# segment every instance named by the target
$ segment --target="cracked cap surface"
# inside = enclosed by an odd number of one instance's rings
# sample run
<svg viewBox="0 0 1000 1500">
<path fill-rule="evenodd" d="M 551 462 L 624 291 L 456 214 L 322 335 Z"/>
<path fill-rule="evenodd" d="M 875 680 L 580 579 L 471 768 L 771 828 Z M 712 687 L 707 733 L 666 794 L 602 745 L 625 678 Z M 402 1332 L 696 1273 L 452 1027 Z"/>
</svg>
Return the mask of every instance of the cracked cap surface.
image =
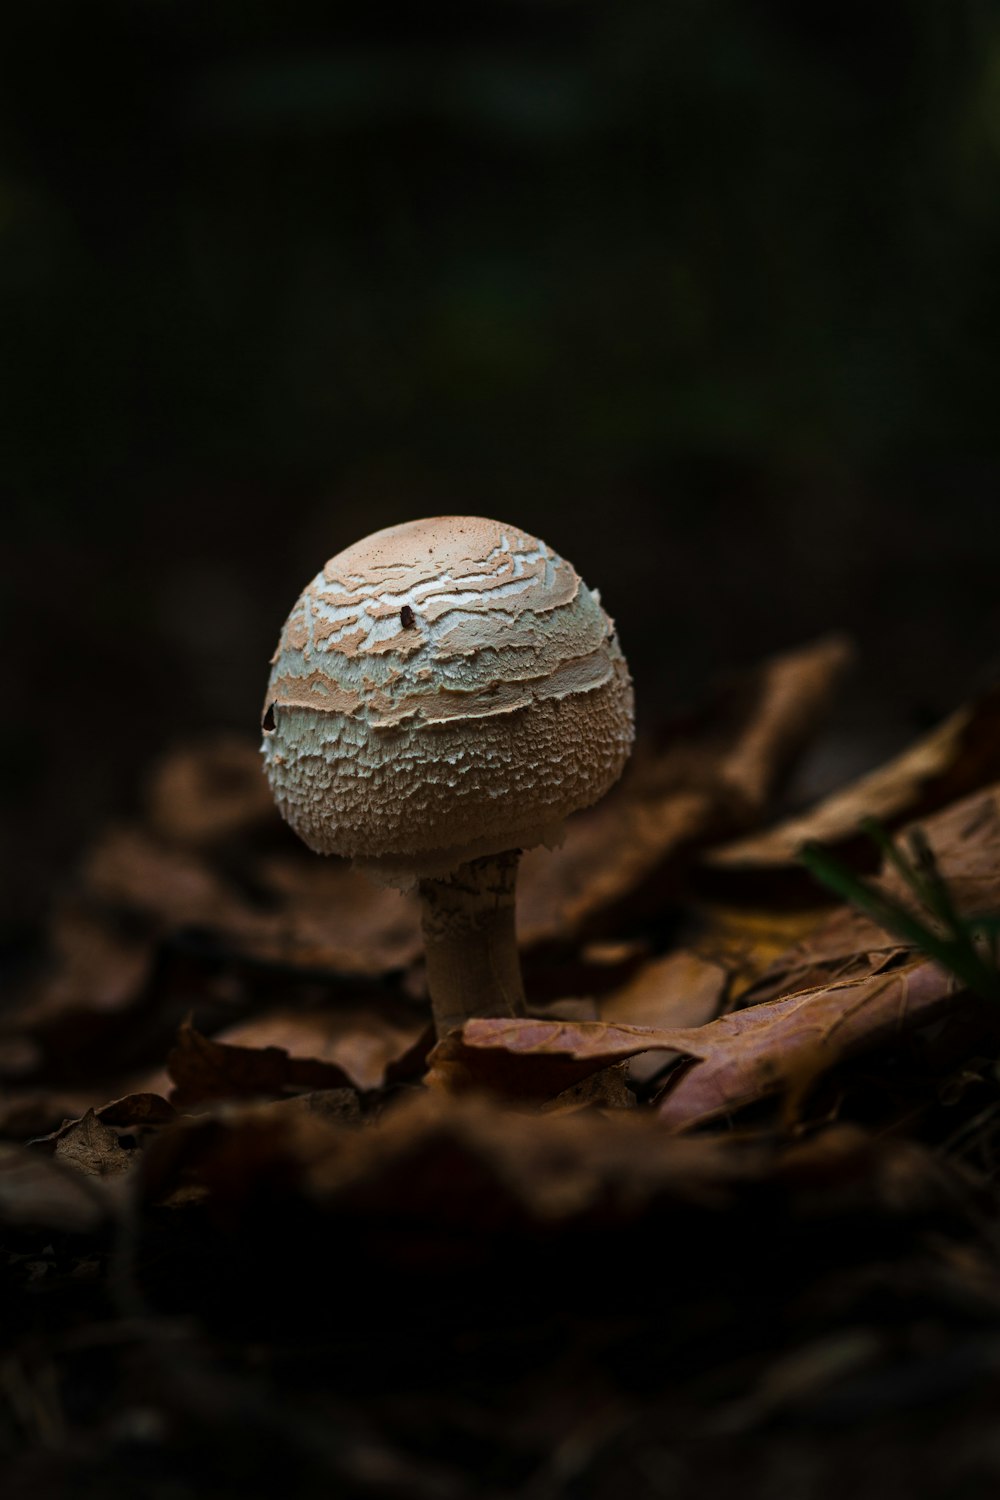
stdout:
<svg viewBox="0 0 1000 1500">
<path fill-rule="evenodd" d="M 268 778 L 282 815 L 313 850 L 381 864 L 385 878 L 444 873 L 466 859 L 554 840 L 565 816 L 598 800 L 620 776 L 633 740 L 633 696 L 630 676 L 610 618 L 570 565 L 544 544 L 516 527 L 477 517 L 439 517 L 406 523 L 368 536 L 332 558 L 301 594 L 285 624 L 275 653 L 265 702 L 263 751 Z"/>
</svg>

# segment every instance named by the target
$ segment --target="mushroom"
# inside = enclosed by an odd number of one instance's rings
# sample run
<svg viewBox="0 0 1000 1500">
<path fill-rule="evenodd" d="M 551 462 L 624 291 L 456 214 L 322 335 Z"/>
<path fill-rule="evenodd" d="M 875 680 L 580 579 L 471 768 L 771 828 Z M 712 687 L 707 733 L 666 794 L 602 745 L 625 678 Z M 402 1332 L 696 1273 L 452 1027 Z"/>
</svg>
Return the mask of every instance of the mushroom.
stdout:
<svg viewBox="0 0 1000 1500">
<path fill-rule="evenodd" d="M 597 801 L 620 776 L 633 741 L 633 685 L 610 618 L 571 566 L 542 542 L 513 526 L 477 517 L 440 517 L 410 522 L 377 532 L 334 556 L 301 595 L 285 623 L 272 665 L 263 718 L 263 751 L 267 776 L 282 815 L 312 850 L 348 857 L 383 883 L 420 891 L 430 995 L 439 1036 L 473 1016 L 519 1016 L 526 1009 L 514 921 L 516 872 L 522 849 L 558 842 L 566 816 Z"/>
</svg>

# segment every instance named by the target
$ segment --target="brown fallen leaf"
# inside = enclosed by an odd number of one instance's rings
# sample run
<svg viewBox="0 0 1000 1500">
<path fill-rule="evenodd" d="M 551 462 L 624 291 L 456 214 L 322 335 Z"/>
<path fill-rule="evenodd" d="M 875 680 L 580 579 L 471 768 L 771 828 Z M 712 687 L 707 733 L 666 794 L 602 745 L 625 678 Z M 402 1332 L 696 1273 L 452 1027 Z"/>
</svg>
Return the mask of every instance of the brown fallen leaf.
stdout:
<svg viewBox="0 0 1000 1500">
<path fill-rule="evenodd" d="M 738 1010 L 700 1029 L 676 1048 L 697 1059 L 670 1077 L 658 1108 L 660 1119 L 673 1130 L 686 1130 L 732 1113 L 759 1100 L 789 1091 L 801 1098 L 824 1072 L 857 1053 L 877 1049 L 905 1032 L 928 1024 L 953 1011 L 962 985 L 931 962 L 917 958 L 903 965 Z"/>
<path fill-rule="evenodd" d="M 1000 784 L 994 784 L 943 809 L 934 816 L 920 820 L 919 825 L 932 849 L 940 872 L 947 884 L 952 901 L 961 915 L 972 916 L 1000 914 Z M 897 901 L 913 903 L 913 897 L 898 871 L 891 864 L 885 863 L 879 877 L 879 886 Z"/>
<path fill-rule="evenodd" d="M 16 1041 L 67 1022 L 74 1036 L 97 1036 L 93 1018 L 101 1018 L 100 1039 L 129 1038 L 127 1015 L 145 998 L 164 949 L 181 940 L 186 964 L 196 968 L 200 957 L 186 935 L 198 934 L 207 981 L 222 962 L 260 970 L 295 971 L 307 978 L 374 977 L 408 968 L 422 948 L 416 898 L 380 888 L 342 861 L 320 859 L 298 844 L 281 823 L 260 770 L 256 748 L 226 738 L 172 755 L 154 776 L 148 797 L 151 826 L 119 826 L 106 830 L 90 849 L 50 921 L 50 962 L 47 974 L 8 1011 L 3 1023 L 7 1052 Z M 219 781 L 232 783 L 223 807 L 212 800 Z M 65 1057 L 67 1038 L 59 1034 L 54 1043 Z"/>
<path fill-rule="evenodd" d="M 95 1111 L 97 1119 L 106 1126 L 129 1130 L 145 1127 L 154 1127 L 169 1123 L 176 1119 L 176 1110 L 165 1098 L 150 1092 L 137 1092 L 109 1102 Z"/>
<path fill-rule="evenodd" d="M 740 996 L 740 1004 L 749 1005 L 793 991 L 860 978 L 908 951 L 905 946 L 860 912 L 844 907 L 837 909 L 774 960 Z M 965 916 L 1000 915 L 1000 787 L 990 786 L 920 822 L 957 910 Z M 873 883 L 900 904 L 918 910 L 913 895 L 893 866 L 887 860 Z"/>
<path fill-rule="evenodd" d="M 601 999 L 599 1017 L 603 1022 L 629 1023 L 653 1027 L 695 1027 L 705 1024 L 720 1013 L 728 985 L 728 975 L 722 965 L 683 949 L 649 961 L 640 967 L 622 987 Z M 628 1074 L 634 1083 L 645 1083 L 664 1067 L 669 1059 L 663 1052 L 649 1052 L 633 1057 L 628 1066 Z"/>
<path fill-rule="evenodd" d="M 602 1067 L 651 1050 L 674 1050 L 693 1060 L 670 1077 L 658 1108 L 659 1118 L 673 1130 L 690 1129 L 782 1092 L 804 1093 L 821 1074 L 859 1052 L 877 1049 L 903 1033 L 925 1025 L 952 1011 L 962 986 L 930 962 L 917 958 L 846 983 L 839 983 L 749 1007 L 695 1028 L 650 1028 L 600 1023 L 559 1023 L 502 1019 L 472 1020 L 442 1040 L 430 1055 L 427 1086 L 457 1093 L 477 1088 L 517 1099 L 550 1098 Z"/>
<path fill-rule="evenodd" d="M 169 928 L 193 926 L 223 928 L 237 932 L 250 929 L 254 913 L 236 890 L 195 851 L 172 847 L 156 839 L 141 828 L 123 826 L 108 830 L 92 849 L 84 862 L 81 878 L 83 888 L 98 910 L 130 916 L 133 928 L 143 925 L 151 935 Z"/>
<path fill-rule="evenodd" d="M 71 1123 L 64 1131 L 60 1132 L 55 1144 L 55 1156 L 57 1160 L 89 1176 L 100 1177 L 113 1177 L 128 1171 L 133 1162 L 132 1154 L 123 1148 L 115 1131 L 100 1122 L 92 1108 L 79 1120 Z"/>
<path fill-rule="evenodd" d="M 541 1105 L 541 1112 L 547 1114 L 561 1114 L 593 1109 L 608 1110 L 633 1109 L 636 1105 L 636 1097 L 630 1086 L 625 1064 L 619 1063 L 591 1074 L 579 1082 L 564 1090 L 553 1099 Z"/>
<path fill-rule="evenodd" d="M 187 1108 L 216 1100 L 267 1097 L 281 1097 L 322 1089 L 351 1088 L 352 1083 L 346 1072 L 335 1064 L 312 1059 L 291 1057 L 280 1047 L 253 1048 L 229 1045 L 203 1036 L 188 1022 L 181 1027 L 176 1044 L 168 1058 L 168 1071 L 175 1084 L 170 1098 L 173 1105 Z"/>
<path fill-rule="evenodd" d="M 677 1051 L 677 1039 L 686 1040 L 700 1028 L 654 1028 L 623 1023 L 551 1021 L 531 1019 L 485 1018 L 470 1020 L 444 1037 L 430 1053 L 425 1081 L 429 1089 L 457 1093 L 480 1089 L 514 1099 L 551 1099 L 598 1070 L 653 1049 Z"/>
<path fill-rule="evenodd" d="M 10 1042 L 42 1038 L 49 1061 L 59 1058 L 58 1082 L 71 1089 L 99 1063 L 109 1077 L 119 1049 L 124 1087 L 157 1044 L 156 987 L 168 980 L 197 1000 L 201 986 L 216 1022 L 227 1005 L 249 1012 L 255 987 L 279 973 L 310 983 L 401 975 L 417 962 L 422 949 L 417 898 L 377 887 L 343 861 L 318 858 L 295 841 L 268 807 L 255 744 L 224 738 L 169 755 L 150 778 L 146 823 L 108 829 L 84 859 L 76 883 L 54 917 L 53 963 L 49 975 L 4 1021 Z M 847 658 L 843 642 L 827 641 L 771 661 L 733 685 L 664 748 L 650 744 L 622 791 L 593 813 L 570 820 L 565 849 L 527 856 L 520 925 L 528 947 L 551 939 L 565 945 L 585 929 L 612 926 L 615 911 L 648 904 L 683 849 L 751 822 L 823 712 Z M 551 998 L 615 983 L 614 965 L 599 974 L 590 963 L 586 984 L 565 988 L 567 977 L 538 970 Z M 146 1005 L 148 1048 L 141 1056 L 132 1017 Z M 376 1060 L 357 1057 L 353 1065 L 371 1079 Z M 74 1071 L 72 1059 L 86 1055 L 87 1067 Z"/>
<path fill-rule="evenodd" d="M 816 731 L 850 659 L 850 648 L 842 637 L 832 637 L 770 660 L 732 685 L 692 724 L 677 727 L 666 748 L 640 746 L 620 786 L 597 807 L 568 821 L 564 843 L 556 850 L 529 851 L 523 861 L 519 887 L 519 930 L 523 946 L 569 941 L 613 927 L 616 919 L 649 908 L 678 860 L 709 841 L 726 837 L 758 820 L 795 759 Z"/>
<path fill-rule="evenodd" d="M 722 966 L 688 950 L 679 950 L 651 960 L 642 965 L 622 987 L 600 998 L 599 1020 L 609 1023 L 626 1023 L 651 1027 L 674 1026 L 690 1027 L 702 1025 L 717 1016 L 726 990 L 727 974 Z"/>
<path fill-rule="evenodd" d="M 140 1133 L 173 1122 L 177 1117 L 177 1111 L 165 1098 L 153 1092 L 137 1092 L 112 1101 L 97 1108 L 89 1108 L 76 1118 L 66 1118 L 58 1129 L 34 1139 L 31 1144 L 35 1146 L 50 1144 L 54 1147 L 80 1127 L 85 1119 L 94 1121 L 99 1125 L 113 1130 Z"/>
<path fill-rule="evenodd" d="M 699 956 L 720 966 L 727 976 L 725 1009 L 729 1009 L 765 972 L 795 944 L 804 941 L 830 918 L 830 903 L 785 911 L 772 907 L 724 906 L 699 902 L 696 907 L 697 933 L 691 940 Z"/>
<path fill-rule="evenodd" d="M 381 1087 L 391 1066 L 400 1062 L 418 1042 L 427 1028 L 425 1017 L 398 1004 L 391 1009 L 373 1004 L 363 1008 L 346 1006 L 306 1012 L 280 1011 L 246 1020 L 217 1034 L 216 1042 L 248 1048 L 279 1048 L 293 1058 L 334 1064 L 343 1070 L 354 1086 L 365 1091 Z"/>
<path fill-rule="evenodd" d="M 737 996 L 739 1008 L 749 1007 L 787 994 L 860 979 L 910 954 L 911 950 L 859 913 L 846 907 L 836 911 L 799 942 L 793 944 L 767 966 L 761 975 Z"/>
<path fill-rule="evenodd" d="M 1000 685 L 955 712 L 927 736 L 884 765 L 829 796 L 803 814 L 710 851 L 702 858 L 705 870 L 732 891 L 741 883 L 761 891 L 764 880 L 783 876 L 782 890 L 808 887 L 808 879 L 797 862 L 798 851 L 806 841 L 818 840 L 845 857 L 867 853 L 858 829 L 865 818 L 876 818 L 889 827 L 933 813 L 1000 776 Z"/>
</svg>

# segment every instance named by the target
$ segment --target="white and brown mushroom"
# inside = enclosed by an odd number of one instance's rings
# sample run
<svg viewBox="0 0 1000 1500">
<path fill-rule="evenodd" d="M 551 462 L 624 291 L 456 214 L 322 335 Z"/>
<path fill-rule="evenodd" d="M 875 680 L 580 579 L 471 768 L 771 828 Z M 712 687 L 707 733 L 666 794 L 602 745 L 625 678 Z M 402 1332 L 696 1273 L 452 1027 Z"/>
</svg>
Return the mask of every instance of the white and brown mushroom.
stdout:
<svg viewBox="0 0 1000 1500">
<path fill-rule="evenodd" d="M 610 619 L 571 566 L 543 543 L 513 526 L 475 517 L 439 517 L 399 525 L 373 534 L 338 554 L 306 588 L 287 619 L 273 661 L 263 719 L 265 768 L 281 814 L 313 850 L 348 857 L 383 881 L 404 888 L 419 881 L 431 998 L 439 1035 L 471 1016 L 522 1014 L 525 1004 L 514 927 L 514 892 L 519 851 L 558 840 L 564 818 L 601 798 L 622 772 L 633 740 L 633 686 Z"/>
</svg>

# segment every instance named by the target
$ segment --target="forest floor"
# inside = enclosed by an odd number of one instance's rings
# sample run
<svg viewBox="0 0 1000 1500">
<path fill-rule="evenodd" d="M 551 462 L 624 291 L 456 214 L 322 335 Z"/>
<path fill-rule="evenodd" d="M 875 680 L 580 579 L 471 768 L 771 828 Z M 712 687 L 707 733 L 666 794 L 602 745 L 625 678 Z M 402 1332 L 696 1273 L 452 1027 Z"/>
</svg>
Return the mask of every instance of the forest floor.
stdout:
<svg viewBox="0 0 1000 1500">
<path fill-rule="evenodd" d="M 254 743 L 225 737 L 178 751 L 151 769 L 141 818 L 106 828 L 62 886 L 42 954 L 0 1010 L 0 1435 L 5 1497 L 137 1495 L 152 1500 L 273 1494 L 427 1500 L 741 1496 L 774 1500 L 985 1494 L 1000 1482 L 1000 986 L 994 952 L 1000 909 L 1000 689 L 981 695 L 888 765 L 774 823 L 792 768 L 821 738 L 848 653 L 835 638 L 769 660 L 639 747 L 618 790 L 569 824 L 564 845 L 524 856 L 517 909 L 530 1017 L 472 1021 L 437 1043 L 429 1028 L 417 903 L 299 845 L 276 817 Z"/>
</svg>

